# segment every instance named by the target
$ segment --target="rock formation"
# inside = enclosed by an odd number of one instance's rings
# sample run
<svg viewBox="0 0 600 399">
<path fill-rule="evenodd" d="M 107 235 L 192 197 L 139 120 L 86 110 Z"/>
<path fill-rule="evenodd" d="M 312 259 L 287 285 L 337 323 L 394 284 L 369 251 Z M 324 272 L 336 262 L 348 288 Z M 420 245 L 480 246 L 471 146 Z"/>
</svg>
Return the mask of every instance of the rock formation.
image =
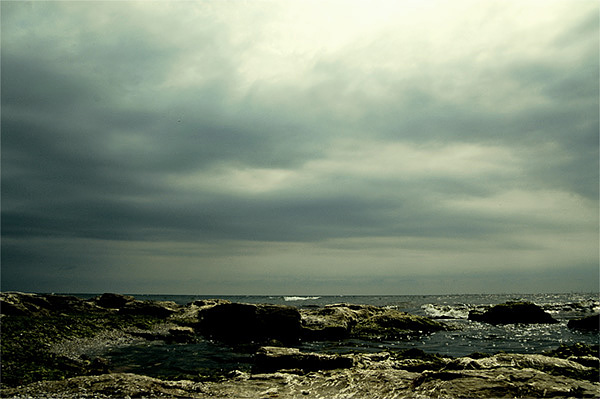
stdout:
<svg viewBox="0 0 600 399">
<path fill-rule="evenodd" d="M 598 314 L 587 316 L 582 318 L 569 320 L 567 326 L 572 329 L 588 331 L 596 331 L 600 330 L 600 315 Z"/>
<path fill-rule="evenodd" d="M 551 324 L 559 322 L 540 307 L 530 302 L 508 302 L 501 304 L 495 305 L 483 313 L 479 313 L 475 311 L 469 312 L 468 320 L 479 321 L 494 324 L 509 324 L 522 323 L 526 324 L 541 323 Z"/>
<path fill-rule="evenodd" d="M 326 369 L 310 371 L 297 365 L 306 362 L 318 362 L 322 355 L 302 353 L 288 348 L 264 348 L 258 351 L 279 362 L 276 368 L 282 371 L 252 373 L 237 371 L 231 373 L 228 378 L 218 381 L 196 382 L 184 380 L 168 381 L 132 374 L 109 374 L 71 378 L 61 381 L 43 381 L 16 388 L 3 389 L 1 395 L 5 398 L 18 397 L 105 398 L 120 397 L 153 398 L 160 397 L 183 398 L 224 398 L 228 397 L 251 398 L 350 398 L 405 398 L 504 397 L 527 398 L 535 397 L 572 398 L 595 398 L 600 396 L 600 382 L 583 379 L 577 379 L 577 375 L 592 370 L 574 362 L 540 355 L 522 355 L 500 354 L 480 359 L 464 358 L 453 359 L 445 357 L 430 368 L 417 372 L 405 368 L 405 359 L 399 359 L 393 354 L 385 352 L 370 354 L 347 355 L 354 365 L 340 364 L 340 368 L 331 368 L 328 360 L 322 360 Z"/>
</svg>

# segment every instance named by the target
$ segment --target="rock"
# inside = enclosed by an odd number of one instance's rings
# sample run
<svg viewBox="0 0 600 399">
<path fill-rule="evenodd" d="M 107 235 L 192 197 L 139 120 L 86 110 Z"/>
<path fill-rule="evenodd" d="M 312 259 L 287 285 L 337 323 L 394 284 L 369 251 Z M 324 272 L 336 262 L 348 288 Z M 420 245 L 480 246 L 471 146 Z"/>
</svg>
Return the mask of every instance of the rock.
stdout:
<svg viewBox="0 0 600 399">
<path fill-rule="evenodd" d="M 128 303 L 132 302 L 136 299 L 132 296 L 112 293 L 105 293 L 97 297 L 92 300 L 99 306 L 105 308 L 116 309 L 120 308 L 124 306 Z"/>
<path fill-rule="evenodd" d="M 51 307 L 50 310 L 53 313 L 81 313 L 95 311 L 101 310 L 94 304 L 86 301 L 82 299 L 74 296 L 68 295 L 64 295 L 49 294 L 43 296 L 50 304 Z"/>
<path fill-rule="evenodd" d="M 499 304 L 494 306 L 483 313 L 473 311 L 469 312 L 468 320 L 479 321 L 494 324 L 507 324 L 522 323 L 526 324 L 543 323 L 548 324 L 559 323 L 554 318 L 540 307 L 532 303 L 526 302 L 508 302 L 503 304 Z"/>
<path fill-rule="evenodd" d="M 348 355 L 355 360 L 353 367 L 311 371 L 300 373 L 266 372 L 262 373 L 232 372 L 227 379 L 199 383 L 185 380 L 168 381 L 132 374 L 110 374 L 71 378 L 60 381 L 49 381 L 39 382 L 16 388 L 1 389 L 0 396 L 5 398 L 44 397 L 79 398 L 137 397 L 142 398 L 170 397 L 175 398 L 259 398 L 276 397 L 280 399 L 306 397 L 335 399 L 350 398 L 411 398 L 415 399 L 469 397 L 483 398 L 492 397 L 519 397 L 592 398 L 600 397 L 600 383 L 576 379 L 559 373 L 577 365 L 567 362 L 553 374 L 547 367 L 553 360 L 537 358 L 533 355 L 523 355 L 511 358 L 503 355 L 485 363 L 477 362 L 479 368 L 446 368 L 416 372 L 406 370 L 401 366 L 406 359 L 397 360 L 388 353 Z M 266 352 L 280 351 L 282 356 L 289 356 L 293 359 L 301 353 L 287 348 L 265 348 Z M 470 364 L 459 362 L 453 366 Z"/>
<path fill-rule="evenodd" d="M 2 314 L 9 315 L 28 316 L 37 317 L 61 314 L 68 314 L 89 312 L 101 310 L 96 305 L 74 296 L 65 295 L 22 293 L 14 292 L 10 293 L 0 293 L 0 310 Z"/>
<path fill-rule="evenodd" d="M 198 315 L 199 319 L 199 328 L 201 333 L 211 338 L 231 343 L 266 342 L 270 340 L 278 340 L 282 342 L 295 342 L 299 340 L 301 331 L 300 314 L 296 308 L 288 306 L 276 305 L 262 305 L 235 303 L 223 303 L 201 310 Z"/>
<path fill-rule="evenodd" d="M 256 353 L 254 357 L 255 366 L 254 369 L 262 372 L 269 371 L 275 371 L 285 369 L 300 369 L 304 371 L 308 371 L 325 370 L 343 368 L 349 368 L 353 366 L 353 359 L 345 356 L 300 352 L 300 350 L 295 348 L 273 347 L 261 347 Z"/>
<path fill-rule="evenodd" d="M 206 309 L 222 304 L 230 304 L 231 301 L 219 299 L 209 299 L 205 300 L 197 300 L 189 303 L 182 307 L 178 309 L 178 311 L 170 316 L 170 318 L 189 325 L 193 325 L 198 323 L 199 317 L 199 312 Z"/>
<path fill-rule="evenodd" d="M 175 302 L 169 301 L 143 301 L 133 300 L 135 301 L 128 302 L 117 311 L 122 314 L 137 315 L 142 315 L 160 318 L 166 318 L 175 313 L 179 307 Z"/>
<path fill-rule="evenodd" d="M 25 395 L 29 397 L 44 397 L 79 398 L 83 397 L 98 398 L 151 398 L 160 397 L 183 398 L 205 398 L 202 384 L 184 380 L 178 381 L 167 381 L 140 375 L 126 373 L 102 374 L 101 375 L 76 377 L 58 381 L 44 381 L 31 384 L 24 387 L 13 389 L 2 389 L 0 394 L 3 398 Z"/>
<path fill-rule="evenodd" d="M 423 317 L 410 314 L 396 310 L 367 305 L 334 304 L 318 309 L 301 309 L 304 338 L 310 340 L 336 340 L 352 337 L 369 339 L 378 338 L 397 338 L 409 334 L 445 330 L 446 326 L 442 323 Z"/>
<path fill-rule="evenodd" d="M 533 369 L 541 371 L 550 374 L 564 376 L 576 379 L 591 380 L 597 380 L 598 374 L 598 370 L 570 360 L 536 354 L 516 354 L 500 353 L 492 356 L 479 359 L 474 359 L 467 357 L 458 358 L 447 365 L 445 369 L 454 370 L 475 370 L 500 368 Z"/>
<path fill-rule="evenodd" d="M 530 398 L 555 397 L 572 398 L 596 398 L 600 393 L 600 386 L 591 382 L 575 380 L 567 377 L 555 376 L 533 369 L 498 368 L 487 370 L 443 371 L 423 372 L 413 383 L 413 391 L 416 398 L 453 398 L 458 397 L 481 398 L 497 398 L 501 397 Z"/>
<path fill-rule="evenodd" d="M 7 293 L 0 293 L 0 310 L 1 314 L 15 316 L 48 316 L 50 313 L 51 305 L 45 297 L 36 294 L 15 292 L 9 292 Z"/>
<path fill-rule="evenodd" d="M 391 309 L 386 309 L 379 313 L 365 320 L 360 320 L 354 328 L 352 332 L 354 336 L 365 338 L 375 338 L 394 339 L 417 333 L 428 333 L 447 329 L 445 325 L 431 319 Z"/>
<path fill-rule="evenodd" d="M 349 338 L 352 327 L 357 323 L 359 316 L 357 309 L 352 309 L 343 305 L 328 305 L 323 308 L 313 309 L 301 309 L 303 332 L 304 338 L 310 340 L 336 340 Z M 361 313 L 367 313 L 366 309 Z"/>
<path fill-rule="evenodd" d="M 194 329 L 190 327 L 177 326 L 169 328 L 168 333 L 167 341 L 179 343 L 191 343 L 196 341 L 196 335 Z"/>
<path fill-rule="evenodd" d="M 568 328 L 587 331 L 600 331 L 600 314 L 596 314 L 592 315 L 578 319 L 569 320 L 568 325 L 567 323 Z"/>
</svg>

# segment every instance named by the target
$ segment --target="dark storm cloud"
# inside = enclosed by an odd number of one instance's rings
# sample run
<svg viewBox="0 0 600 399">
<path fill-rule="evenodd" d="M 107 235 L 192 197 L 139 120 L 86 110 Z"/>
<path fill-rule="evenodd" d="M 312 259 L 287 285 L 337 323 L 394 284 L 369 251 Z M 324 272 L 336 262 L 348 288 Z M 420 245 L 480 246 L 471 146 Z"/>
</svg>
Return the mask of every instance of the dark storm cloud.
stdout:
<svg viewBox="0 0 600 399">
<path fill-rule="evenodd" d="M 524 7 L 530 15 L 504 26 L 502 20 L 518 14 L 511 3 L 476 36 L 463 32 L 461 6 L 474 14 L 467 22 L 488 14 L 484 6 L 470 7 L 460 2 L 456 22 L 441 17 L 446 11 L 411 10 L 423 25 L 398 24 L 384 12 L 364 12 L 372 27 L 361 32 L 352 13 L 327 22 L 293 4 L 266 9 L 260 5 L 164 3 L 6 3 L 2 4 L 2 194 L 3 278 L 17 286 L 27 285 L 17 271 L 23 269 L 49 283 L 68 270 L 92 280 L 87 264 L 132 271 L 122 276 L 125 281 L 139 274 L 138 263 L 152 263 L 159 282 L 164 259 L 177 259 L 186 275 L 221 267 L 224 274 L 210 277 L 224 285 L 239 270 L 252 269 L 244 278 L 250 282 L 269 269 L 261 264 L 276 263 L 294 279 L 320 262 L 330 262 L 352 282 L 364 273 L 352 260 L 353 248 L 361 249 L 363 263 L 378 262 L 379 252 L 404 250 L 438 270 L 474 266 L 504 250 L 514 251 L 513 259 L 535 267 L 554 257 L 542 252 L 552 246 L 562 261 L 574 253 L 583 254 L 578 262 L 591 265 L 598 232 L 590 218 L 597 214 L 598 178 L 598 28 L 597 9 L 586 2 L 562 22 L 560 7 L 546 12 L 552 24 L 536 19 L 536 7 Z M 381 267 L 380 276 L 392 273 L 401 252 L 394 252 Z M 565 230 L 583 243 L 556 250 Z M 296 22 L 313 16 L 311 30 Z M 70 249 L 80 243 L 91 252 Z M 477 255 L 483 245 L 490 255 Z M 229 253 L 241 260 L 228 262 Z M 256 253 L 245 242 L 258 246 Z"/>
</svg>

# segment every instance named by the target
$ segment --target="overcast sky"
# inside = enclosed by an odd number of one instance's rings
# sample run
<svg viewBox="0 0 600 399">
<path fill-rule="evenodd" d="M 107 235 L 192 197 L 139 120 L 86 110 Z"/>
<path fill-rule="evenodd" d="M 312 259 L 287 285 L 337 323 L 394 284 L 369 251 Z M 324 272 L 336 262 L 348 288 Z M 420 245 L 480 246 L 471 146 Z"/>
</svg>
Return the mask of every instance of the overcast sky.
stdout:
<svg viewBox="0 0 600 399">
<path fill-rule="evenodd" d="M 92 2 L 1 2 L 2 210 L 2 290 L 57 292 L 101 292 L 219 294 L 399 294 L 598 291 L 599 260 L 598 225 L 599 3 L 594 0 L 540 1 L 323 1 Z"/>
</svg>

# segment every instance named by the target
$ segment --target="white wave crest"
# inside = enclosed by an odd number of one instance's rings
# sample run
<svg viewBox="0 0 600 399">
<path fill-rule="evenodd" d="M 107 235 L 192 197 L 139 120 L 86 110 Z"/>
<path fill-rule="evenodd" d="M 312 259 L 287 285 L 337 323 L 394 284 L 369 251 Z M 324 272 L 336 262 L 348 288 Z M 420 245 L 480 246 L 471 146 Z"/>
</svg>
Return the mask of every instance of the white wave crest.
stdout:
<svg viewBox="0 0 600 399">
<path fill-rule="evenodd" d="M 429 317 L 434 318 L 457 319 L 467 319 L 469 312 L 469 306 L 460 304 L 458 305 L 452 305 L 430 304 L 426 304 L 421 307 Z"/>
<path fill-rule="evenodd" d="M 313 300 L 320 299 L 320 297 L 318 296 L 285 296 L 282 298 L 286 301 L 294 301 Z"/>
</svg>

